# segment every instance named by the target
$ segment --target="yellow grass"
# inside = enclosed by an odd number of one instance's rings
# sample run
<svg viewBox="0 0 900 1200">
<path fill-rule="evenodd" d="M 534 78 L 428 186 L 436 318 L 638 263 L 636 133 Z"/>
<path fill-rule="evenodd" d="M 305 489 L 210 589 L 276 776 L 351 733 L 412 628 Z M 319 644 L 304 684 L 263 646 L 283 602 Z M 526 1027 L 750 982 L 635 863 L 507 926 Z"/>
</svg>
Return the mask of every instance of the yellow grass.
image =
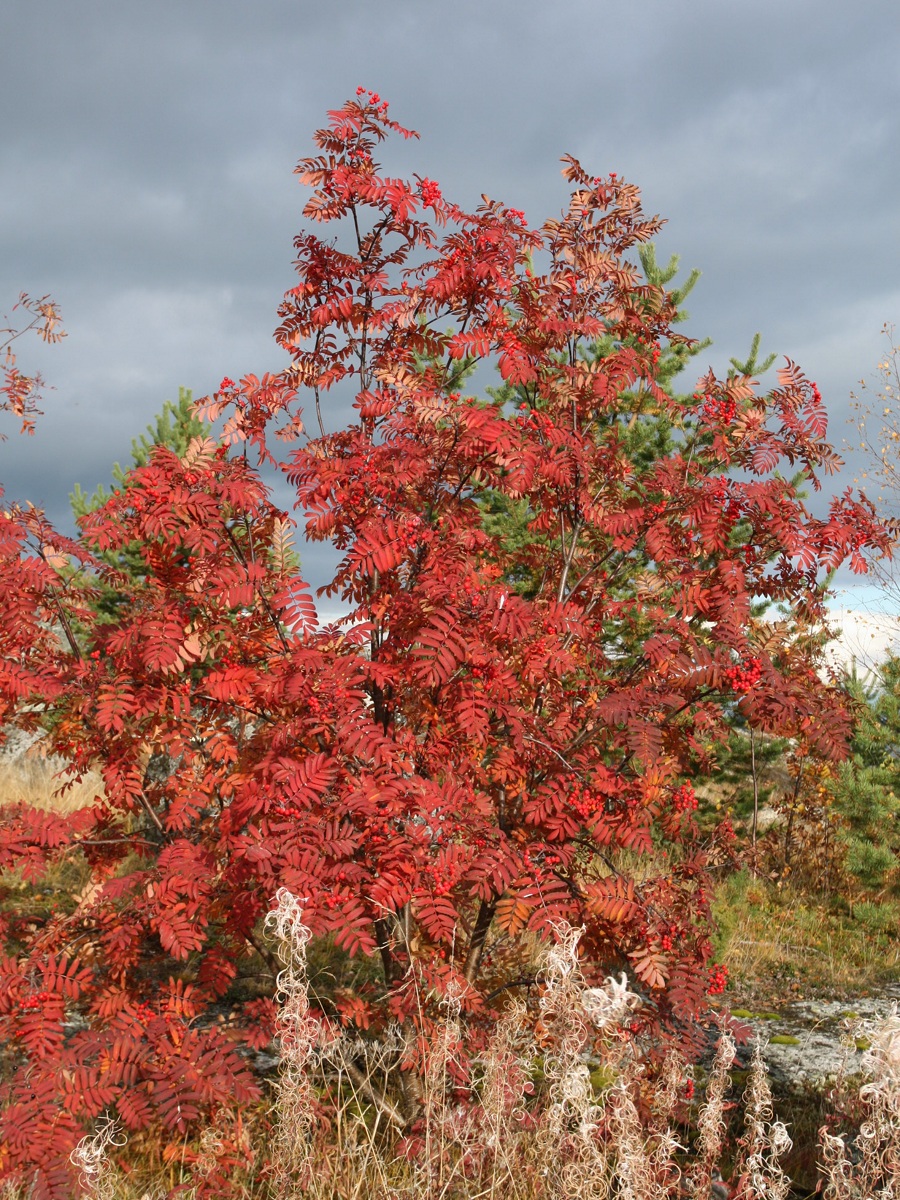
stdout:
<svg viewBox="0 0 900 1200">
<path fill-rule="evenodd" d="M 900 940 L 888 930 L 874 930 L 861 922 L 863 905 L 859 918 L 848 905 L 824 897 L 819 900 L 786 883 L 779 886 L 765 879 L 756 879 L 741 871 L 719 888 L 714 910 L 720 929 L 716 950 L 717 957 L 728 965 L 731 983 L 737 994 L 751 994 L 771 1005 L 775 1000 L 774 992 L 858 994 L 873 990 L 900 975 Z"/>
<path fill-rule="evenodd" d="M 94 771 L 66 789 L 65 784 L 70 777 L 65 773 L 63 761 L 47 757 L 37 744 L 19 756 L 0 755 L 0 805 L 22 802 L 41 809 L 65 815 L 93 803 L 96 797 L 103 794 L 102 779 Z"/>
</svg>

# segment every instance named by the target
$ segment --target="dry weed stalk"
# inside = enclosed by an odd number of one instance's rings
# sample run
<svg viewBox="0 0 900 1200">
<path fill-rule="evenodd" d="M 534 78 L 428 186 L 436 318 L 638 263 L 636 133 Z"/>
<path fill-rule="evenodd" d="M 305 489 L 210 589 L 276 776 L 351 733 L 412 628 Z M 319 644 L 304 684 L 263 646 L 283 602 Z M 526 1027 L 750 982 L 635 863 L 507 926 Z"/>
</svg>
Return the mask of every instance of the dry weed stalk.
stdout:
<svg viewBox="0 0 900 1200">
<path fill-rule="evenodd" d="M 595 1039 L 595 1032 L 613 1028 L 622 1023 L 639 999 L 628 991 L 624 974 L 619 982 L 610 978 L 604 988 L 586 988 L 578 960 L 578 945 L 582 931 L 560 922 L 554 929 L 556 940 L 546 951 L 543 963 L 543 990 L 538 1004 L 544 1051 L 543 1071 L 547 1087 L 547 1104 L 538 1126 L 537 1147 L 551 1194 L 581 1200 L 601 1200 L 609 1191 L 610 1158 L 600 1134 L 601 1110 L 596 1103 L 586 1056 Z"/>
<path fill-rule="evenodd" d="M 467 1164 L 467 1155 L 473 1132 L 472 1116 L 468 1106 L 459 1100 L 458 1092 L 470 1082 L 459 1056 L 463 1037 L 460 1020 L 462 988 L 451 983 L 450 989 L 440 1002 L 441 1019 L 436 1022 L 427 1045 L 422 1047 L 422 1072 L 419 1117 L 421 1149 L 411 1162 L 409 1175 L 401 1192 L 412 1200 L 440 1200 L 452 1194 Z"/>
<path fill-rule="evenodd" d="M 98 1124 L 93 1135 L 88 1135 L 81 1139 L 70 1155 L 70 1160 L 79 1172 L 81 1186 L 85 1194 L 98 1200 L 114 1200 L 118 1187 L 118 1174 L 109 1157 L 110 1149 L 124 1147 L 127 1139 L 115 1120 L 106 1115 Z"/>
<path fill-rule="evenodd" d="M 280 1195 L 287 1197 L 301 1194 L 297 1189 L 305 1178 L 309 1165 L 314 1121 L 313 1108 L 312 1068 L 317 1060 L 316 1046 L 319 1039 L 319 1024 L 310 1014 L 306 960 L 306 951 L 312 932 L 303 924 L 301 903 L 287 888 L 280 888 L 275 895 L 275 907 L 267 914 L 266 927 L 274 929 L 278 942 L 278 952 L 284 968 L 277 976 L 279 1007 L 276 1028 L 281 1050 L 281 1062 L 275 1102 L 276 1123 L 274 1164 L 275 1178 Z"/>
<path fill-rule="evenodd" d="M 688 1080 L 687 1068 L 683 1060 L 676 1050 L 671 1050 L 665 1056 L 659 1078 L 655 1086 L 651 1100 L 652 1117 L 650 1126 L 651 1132 L 660 1132 L 669 1126 L 677 1110 Z"/>
<path fill-rule="evenodd" d="M 780 1168 L 779 1158 L 793 1146 L 784 1123 L 774 1119 L 771 1091 L 760 1045 L 754 1047 L 749 1080 L 744 1095 L 744 1117 L 745 1131 L 739 1143 L 738 1166 L 735 1173 L 739 1178 L 734 1200 L 785 1200 L 790 1190 L 790 1180 Z"/>
<path fill-rule="evenodd" d="M 681 1178 L 681 1171 L 675 1157 L 678 1152 L 684 1150 L 668 1125 L 650 1132 L 643 1124 L 635 1099 L 641 1072 L 641 1064 L 630 1062 L 609 1091 L 607 1102 L 609 1113 L 607 1134 L 614 1156 L 615 1195 L 623 1200 L 657 1200 L 678 1194 Z"/>
<path fill-rule="evenodd" d="M 729 1072 L 737 1056 L 735 1043 L 723 1030 L 720 1035 L 712 1068 L 707 1082 L 705 1103 L 700 1107 L 697 1120 L 698 1137 L 695 1156 L 686 1180 L 688 1195 L 704 1200 L 711 1194 L 713 1175 L 721 1157 L 726 1130 L 725 1113 L 725 1099 L 731 1083 Z"/>
<path fill-rule="evenodd" d="M 864 1053 L 861 1066 L 866 1078 L 858 1092 L 865 1111 L 865 1118 L 852 1145 L 848 1146 L 843 1138 L 831 1135 L 823 1128 L 820 1133 L 825 1181 L 824 1200 L 896 1200 L 900 1195 L 900 1016 L 894 1003 L 888 1016 L 871 1031 L 869 1049 Z"/>
<path fill-rule="evenodd" d="M 509 1195 L 517 1180 L 521 1184 L 521 1167 L 522 1127 L 526 1114 L 526 1097 L 533 1088 L 530 1075 L 531 1064 L 536 1060 L 536 1048 L 526 1006 L 521 999 L 516 998 L 499 1021 L 482 1059 L 484 1073 L 481 1087 L 480 1142 L 482 1170 L 488 1181 L 487 1195 L 491 1198 Z"/>
</svg>

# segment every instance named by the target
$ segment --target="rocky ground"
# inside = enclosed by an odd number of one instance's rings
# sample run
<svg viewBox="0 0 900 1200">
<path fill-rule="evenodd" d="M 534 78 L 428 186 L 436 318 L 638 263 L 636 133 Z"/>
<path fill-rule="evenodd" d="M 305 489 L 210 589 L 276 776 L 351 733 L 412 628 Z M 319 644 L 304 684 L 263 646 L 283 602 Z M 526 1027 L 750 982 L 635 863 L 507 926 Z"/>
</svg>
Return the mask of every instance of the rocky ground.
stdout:
<svg viewBox="0 0 900 1200">
<path fill-rule="evenodd" d="M 877 995 L 858 997 L 850 1001 L 816 999 L 798 1000 L 777 1009 L 753 1011 L 733 1008 L 732 1014 L 752 1031 L 752 1041 L 741 1048 L 739 1055 L 742 1065 L 748 1062 L 755 1040 L 760 1041 L 775 1092 L 823 1091 L 840 1078 L 852 1079 L 860 1073 L 862 1056 L 868 1045 L 868 1034 L 874 1024 L 888 1014 L 892 1005 L 900 1004 L 900 981 L 888 985 Z"/>
</svg>

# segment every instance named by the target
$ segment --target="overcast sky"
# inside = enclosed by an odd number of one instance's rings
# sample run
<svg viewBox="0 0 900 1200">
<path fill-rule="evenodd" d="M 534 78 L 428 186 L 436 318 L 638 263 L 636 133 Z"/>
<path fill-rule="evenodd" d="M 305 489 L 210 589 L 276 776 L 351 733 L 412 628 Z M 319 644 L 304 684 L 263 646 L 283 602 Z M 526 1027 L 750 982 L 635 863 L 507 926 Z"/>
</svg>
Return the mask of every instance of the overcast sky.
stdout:
<svg viewBox="0 0 900 1200">
<path fill-rule="evenodd" d="M 420 142 L 389 146 L 384 161 L 392 174 L 416 172 L 437 179 L 448 197 L 473 206 L 483 192 L 523 210 L 533 226 L 558 213 L 566 197 L 558 158 L 572 152 L 595 174 L 614 170 L 642 187 L 645 209 L 669 219 L 658 248 L 704 273 L 691 299 L 689 334 L 714 340 L 702 363 L 723 370 L 761 330 L 764 348 L 795 359 L 819 383 L 832 411 L 832 439 L 839 449 L 850 431 L 849 391 L 883 356 L 882 324 L 900 321 L 900 11 L 895 0 L 631 0 L 614 4 L 599 0 L 321 0 L 10 0 L 2 25 L 0 84 L 0 312 L 9 311 L 21 289 L 57 298 L 70 336 L 55 349 L 20 343 L 21 368 L 40 367 L 53 386 L 35 438 L 19 438 L 7 418 L 0 450 L 0 477 L 10 498 L 40 503 L 60 525 L 69 526 L 67 495 L 76 480 L 90 490 L 129 458 L 130 442 L 182 385 L 202 396 L 223 377 L 278 368 L 283 360 L 272 339 L 280 296 L 292 283 L 292 237 L 301 227 L 305 192 L 291 172 L 326 114 L 364 84 L 391 101 L 391 116 L 421 133 Z M 322 583 L 326 558 L 303 548 L 305 574 Z M 853 463 L 836 487 L 850 483 L 860 467 Z"/>
</svg>

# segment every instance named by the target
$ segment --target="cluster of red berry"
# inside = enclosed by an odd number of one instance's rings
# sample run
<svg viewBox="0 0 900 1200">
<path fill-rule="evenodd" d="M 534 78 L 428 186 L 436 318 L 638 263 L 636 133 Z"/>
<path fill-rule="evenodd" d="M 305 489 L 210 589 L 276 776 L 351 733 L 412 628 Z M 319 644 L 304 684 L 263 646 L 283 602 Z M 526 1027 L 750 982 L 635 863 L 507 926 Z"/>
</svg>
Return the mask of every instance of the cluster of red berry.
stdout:
<svg viewBox="0 0 900 1200">
<path fill-rule="evenodd" d="M 383 101 L 378 93 L 367 89 L 359 85 L 356 90 L 357 97 L 368 96 L 368 103 L 377 108 L 380 112 L 386 113 L 390 104 L 387 100 Z"/>
<path fill-rule="evenodd" d="M 368 835 L 369 841 L 372 846 L 381 847 L 387 845 L 389 841 L 393 839 L 394 835 L 398 832 L 396 826 L 388 820 L 383 820 L 379 821 L 374 821 L 368 828 Z M 402 863 L 397 869 L 405 869 Z"/>
<path fill-rule="evenodd" d="M 131 489 L 132 493 L 130 498 L 131 502 L 131 506 L 136 514 L 144 514 L 158 498 L 155 494 L 151 499 L 148 493 L 139 489 Z"/>
<path fill-rule="evenodd" d="M 399 544 L 403 552 L 408 552 L 416 548 L 423 540 L 427 540 L 429 531 L 424 529 L 422 520 L 417 514 L 405 514 L 401 519 L 399 528 L 395 536 L 394 541 Z"/>
<path fill-rule="evenodd" d="M 672 800 L 672 805 L 675 811 L 679 813 L 696 810 L 698 806 L 698 801 L 691 783 L 685 783 L 677 788 L 673 793 Z"/>
<path fill-rule="evenodd" d="M 421 181 L 420 190 L 423 205 L 437 207 L 442 201 L 442 194 L 439 185 L 433 180 L 426 178 Z"/>
<path fill-rule="evenodd" d="M 347 157 L 352 161 L 367 164 L 371 163 L 371 154 L 363 147 L 350 147 L 347 151 Z"/>
<path fill-rule="evenodd" d="M 707 989 L 708 993 L 712 995 L 721 994 L 725 991 L 728 981 L 728 968 L 721 964 L 713 964 L 710 973 L 710 980 Z"/>
<path fill-rule="evenodd" d="M 170 493 L 167 486 L 160 483 L 153 483 L 143 478 L 138 486 L 130 485 L 123 491 L 116 489 L 112 495 L 121 499 L 121 508 L 131 507 L 136 513 L 143 513 L 161 502 L 168 504 L 170 500 Z"/>
<path fill-rule="evenodd" d="M 472 663 L 469 668 L 470 676 L 477 681 L 492 681 L 496 675 L 496 665 L 489 663 L 482 663 L 484 664 Z"/>
<path fill-rule="evenodd" d="M 718 838 L 722 843 L 733 843 L 737 841 L 737 834 L 731 822 L 730 818 L 725 818 L 719 825 L 717 832 Z"/>
<path fill-rule="evenodd" d="M 660 940 L 660 946 L 662 950 L 668 952 L 672 950 L 673 946 L 673 937 L 671 933 L 665 933 Z"/>
<path fill-rule="evenodd" d="M 19 1001 L 18 1007 L 22 1011 L 32 1011 L 42 1009 L 45 1002 L 53 998 L 53 993 L 43 990 L 28 996 Z"/>
<path fill-rule="evenodd" d="M 544 414 L 530 408 L 527 404 L 523 403 L 519 405 L 518 414 L 515 419 L 517 425 L 521 427 L 541 431 L 552 427 L 552 421 Z"/>
<path fill-rule="evenodd" d="M 523 853 L 523 859 L 525 866 L 532 870 L 535 867 L 552 867 L 560 864 L 562 860 L 560 856 L 556 854 L 547 852 L 545 849 L 540 847 L 536 848 L 526 847 Z"/>
<path fill-rule="evenodd" d="M 595 815 L 598 807 L 597 799 L 587 787 L 576 783 L 569 797 L 569 801 L 573 809 L 582 820 L 586 821 Z"/>
<path fill-rule="evenodd" d="M 145 1026 L 158 1015 L 150 1005 L 143 1002 L 139 1002 L 131 1005 L 131 1014 L 140 1024 Z"/>
<path fill-rule="evenodd" d="M 741 517 L 742 508 L 737 498 L 733 497 L 730 492 L 729 482 L 721 476 L 710 481 L 712 485 L 707 489 L 706 496 L 707 500 L 713 504 L 718 511 L 720 521 L 724 521 L 730 528 Z"/>
<path fill-rule="evenodd" d="M 728 500 L 730 488 L 729 482 L 724 476 L 720 476 L 711 481 L 712 485 L 709 489 L 708 495 L 714 501 L 719 504 L 723 504 Z"/>
<path fill-rule="evenodd" d="M 294 805 L 282 804 L 280 805 L 273 805 L 271 811 L 273 815 L 284 817 L 289 817 L 295 819 L 299 819 L 303 814 L 301 809 Z"/>
<path fill-rule="evenodd" d="M 218 394 L 222 393 L 236 386 L 234 380 L 227 376 L 225 376 L 221 381 L 216 393 Z"/>
<path fill-rule="evenodd" d="M 440 866 L 434 865 L 424 871 L 422 877 L 424 886 L 415 889 L 416 894 L 421 895 L 430 894 L 436 896 L 445 896 L 450 894 L 457 882 L 457 872 L 450 863 Z"/>
<path fill-rule="evenodd" d="M 734 399 L 728 396 L 720 398 L 707 394 L 704 399 L 702 414 L 707 421 L 714 422 L 719 422 L 727 425 L 732 423 L 737 413 L 737 405 Z"/>
<path fill-rule="evenodd" d="M 331 492 L 335 504 L 352 509 L 371 499 L 382 506 L 394 503 L 401 498 L 401 489 L 394 477 L 382 478 L 374 464 L 368 461 L 359 466 L 352 464 L 349 469 L 346 484 L 324 485 L 317 491 L 317 498 L 325 499 Z"/>
<path fill-rule="evenodd" d="M 759 658 L 750 658 L 742 663 L 732 666 L 725 671 L 725 678 L 732 690 L 736 692 L 747 693 L 758 683 L 762 675 L 762 665 Z"/>
<path fill-rule="evenodd" d="M 658 364 L 661 352 L 659 346 L 654 342 L 648 340 L 640 336 L 636 340 L 636 344 L 643 349 L 649 349 L 651 362 L 654 367 Z"/>
</svg>

